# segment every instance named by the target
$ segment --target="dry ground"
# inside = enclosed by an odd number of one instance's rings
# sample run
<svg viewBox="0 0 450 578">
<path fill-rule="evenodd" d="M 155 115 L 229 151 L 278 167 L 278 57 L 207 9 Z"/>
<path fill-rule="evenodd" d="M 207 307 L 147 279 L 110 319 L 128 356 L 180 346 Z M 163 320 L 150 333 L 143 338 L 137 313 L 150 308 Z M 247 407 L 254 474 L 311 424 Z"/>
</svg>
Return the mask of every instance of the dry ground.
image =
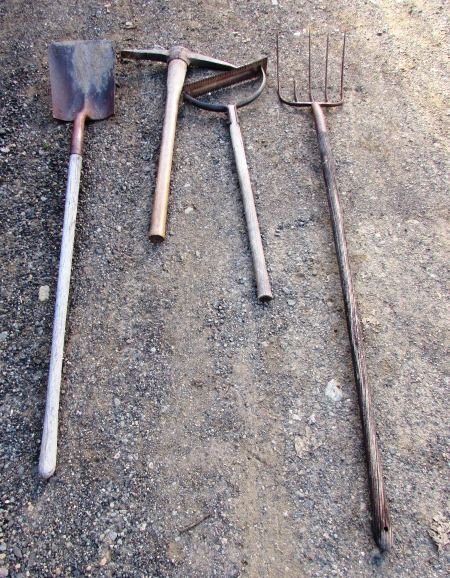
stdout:
<svg viewBox="0 0 450 578">
<path fill-rule="evenodd" d="M 0 112 L 2 300 L 0 336 L 2 357 L 0 576 L 230 578 L 373 577 L 445 577 L 449 551 L 435 545 L 448 527 L 447 495 L 449 399 L 446 378 L 446 276 L 448 137 L 446 41 L 448 3 L 440 0 L 246 1 L 5 1 L 1 3 L 1 108 Z M 37 480 L 37 462 L 44 405 L 63 208 L 70 126 L 52 120 L 46 50 L 52 40 L 102 37 L 114 40 L 117 48 L 180 44 L 238 63 L 269 54 L 269 86 L 260 99 L 240 114 L 275 298 L 267 307 L 256 302 L 246 231 L 226 123 L 218 116 L 184 105 L 180 111 L 169 218 L 170 235 L 163 245 L 151 246 L 147 235 L 165 94 L 165 68 L 156 64 L 117 64 L 116 117 L 87 127 L 66 347 L 57 474 L 47 483 Z M 371 537 L 366 473 L 339 279 L 311 114 L 280 107 L 274 87 L 275 32 L 280 29 L 293 33 L 311 25 L 316 30 L 344 28 L 350 31 L 344 107 L 328 114 L 363 325 L 395 540 L 390 556 L 380 556 Z M 285 55 L 287 67 L 297 60 L 294 34 L 286 36 Z M 324 391 L 333 378 L 343 390 L 342 401 L 331 401 Z M 39 287 L 50 286 L 50 299 L 39 301 Z"/>
</svg>

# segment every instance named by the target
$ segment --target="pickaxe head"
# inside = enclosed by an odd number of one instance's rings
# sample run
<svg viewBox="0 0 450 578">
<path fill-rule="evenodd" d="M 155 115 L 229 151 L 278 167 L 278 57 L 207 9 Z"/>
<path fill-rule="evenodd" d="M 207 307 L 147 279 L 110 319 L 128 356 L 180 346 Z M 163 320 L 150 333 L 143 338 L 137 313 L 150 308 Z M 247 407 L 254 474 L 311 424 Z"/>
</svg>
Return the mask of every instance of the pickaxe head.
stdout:
<svg viewBox="0 0 450 578">
<path fill-rule="evenodd" d="M 235 68 L 235 66 L 227 62 L 216 59 L 208 56 L 193 52 L 185 47 L 176 45 L 172 47 L 168 50 L 160 48 L 142 49 L 126 49 L 121 51 L 121 57 L 136 60 L 146 60 L 169 63 L 173 60 L 179 59 L 184 61 L 188 66 L 192 66 L 216 69 L 222 69 L 226 70 Z"/>
</svg>

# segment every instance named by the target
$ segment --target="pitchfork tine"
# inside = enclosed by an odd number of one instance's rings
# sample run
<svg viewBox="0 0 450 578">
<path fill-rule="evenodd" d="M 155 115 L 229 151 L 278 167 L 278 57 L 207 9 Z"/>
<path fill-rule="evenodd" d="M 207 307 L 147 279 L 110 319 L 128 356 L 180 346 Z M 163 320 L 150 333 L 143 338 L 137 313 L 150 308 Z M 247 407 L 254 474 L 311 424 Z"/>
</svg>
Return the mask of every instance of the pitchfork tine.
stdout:
<svg viewBox="0 0 450 578">
<path fill-rule="evenodd" d="M 343 98 L 343 93 L 344 73 L 344 65 L 345 57 L 346 37 L 346 32 L 344 32 L 343 37 L 342 60 L 341 58 L 341 74 L 340 99 L 342 102 Z"/>
<path fill-rule="evenodd" d="M 325 91 L 324 89 L 325 102 L 328 102 L 327 92 L 328 72 L 328 63 L 329 43 L 329 34 L 327 34 L 326 47 L 325 67 Z"/>
<path fill-rule="evenodd" d="M 276 39 L 276 53 L 277 59 L 276 57 L 277 69 L 277 91 L 280 98 L 281 98 L 280 80 L 279 65 L 280 67 L 279 56 L 279 38 L 280 34 L 278 31 Z"/>
<path fill-rule="evenodd" d="M 310 101 L 312 102 L 312 97 L 311 76 L 311 31 L 309 28 L 308 52 L 308 92 Z"/>
</svg>

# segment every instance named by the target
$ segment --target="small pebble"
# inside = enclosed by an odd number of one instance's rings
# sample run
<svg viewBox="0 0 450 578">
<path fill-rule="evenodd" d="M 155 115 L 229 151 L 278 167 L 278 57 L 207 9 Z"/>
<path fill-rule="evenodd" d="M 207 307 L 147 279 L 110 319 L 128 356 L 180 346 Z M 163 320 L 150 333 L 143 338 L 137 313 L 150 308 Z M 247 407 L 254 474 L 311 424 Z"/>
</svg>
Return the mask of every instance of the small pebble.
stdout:
<svg viewBox="0 0 450 578">
<path fill-rule="evenodd" d="M 373 549 L 371 554 L 371 558 L 370 560 L 372 565 L 378 567 L 382 566 L 383 562 L 383 556 L 381 552 L 377 549 Z"/>
<path fill-rule="evenodd" d="M 287 302 L 287 304 L 291 307 L 295 306 L 296 302 L 296 301 L 292 299 L 288 299 Z"/>
<path fill-rule="evenodd" d="M 311 415 L 308 420 L 308 424 L 310 425 L 314 425 L 316 423 L 316 419 L 315 414 L 311 414 Z"/>
<path fill-rule="evenodd" d="M 1 568 L 0 566 L 0 578 L 6 578 L 8 576 L 9 572 L 7 567 L 2 566 Z"/>
<path fill-rule="evenodd" d="M 184 210 L 185 214 L 189 214 L 193 212 L 194 210 L 195 209 L 191 206 L 188 207 Z"/>
<path fill-rule="evenodd" d="M 48 300 L 49 298 L 49 293 L 50 291 L 49 286 L 45 285 L 39 288 L 39 301 L 43 302 Z"/>
<path fill-rule="evenodd" d="M 325 390 L 325 395 L 331 399 L 336 402 L 341 400 L 343 396 L 343 393 L 341 388 L 337 381 L 333 379 L 328 382 L 328 383 Z"/>
<path fill-rule="evenodd" d="M 22 553 L 20 549 L 16 546 L 13 546 L 12 550 L 13 550 L 14 555 L 17 559 L 21 559 L 22 557 Z"/>
</svg>

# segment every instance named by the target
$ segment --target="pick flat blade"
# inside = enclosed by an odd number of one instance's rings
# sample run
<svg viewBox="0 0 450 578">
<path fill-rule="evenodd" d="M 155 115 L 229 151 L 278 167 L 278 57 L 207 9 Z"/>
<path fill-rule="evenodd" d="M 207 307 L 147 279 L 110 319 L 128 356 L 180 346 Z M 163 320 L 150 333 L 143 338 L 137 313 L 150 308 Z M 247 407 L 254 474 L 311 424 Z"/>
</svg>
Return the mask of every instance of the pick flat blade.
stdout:
<svg viewBox="0 0 450 578">
<path fill-rule="evenodd" d="M 267 72 L 267 57 L 263 58 L 240 67 L 185 85 L 183 91 L 193 97 L 196 97 L 210 92 L 252 79 L 257 77 L 261 69 Z"/>
</svg>

